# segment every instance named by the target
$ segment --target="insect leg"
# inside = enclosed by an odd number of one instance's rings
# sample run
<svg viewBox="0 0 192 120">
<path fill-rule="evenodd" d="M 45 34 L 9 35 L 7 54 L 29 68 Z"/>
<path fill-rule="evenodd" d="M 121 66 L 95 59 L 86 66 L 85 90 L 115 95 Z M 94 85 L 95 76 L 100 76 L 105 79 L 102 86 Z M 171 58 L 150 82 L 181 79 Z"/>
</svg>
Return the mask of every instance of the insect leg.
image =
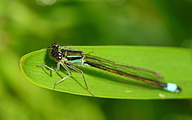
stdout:
<svg viewBox="0 0 192 120">
<path fill-rule="evenodd" d="M 43 66 L 51 70 L 52 71 L 56 72 L 57 74 L 58 72 L 59 71 L 61 62 L 58 62 L 57 65 L 57 70 L 55 70 L 52 68 L 46 65 L 36 65 L 39 66 Z"/>
<path fill-rule="evenodd" d="M 86 82 L 83 71 L 82 71 L 79 69 L 73 66 L 69 65 L 68 64 L 69 67 L 75 70 L 76 70 L 76 71 L 81 73 L 83 77 L 86 88 L 93 97 L 94 95 L 89 89 Z"/>
<path fill-rule="evenodd" d="M 55 85 L 54 89 L 53 89 L 54 91 L 56 87 L 58 83 L 59 83 L 63 81 L 72 75 L 72 74 L 68 67 L 62 62 L 61 63 L 61 64 L 67 71 L 70 75 L 69 75 L 58 81 Z"/>
</svg>

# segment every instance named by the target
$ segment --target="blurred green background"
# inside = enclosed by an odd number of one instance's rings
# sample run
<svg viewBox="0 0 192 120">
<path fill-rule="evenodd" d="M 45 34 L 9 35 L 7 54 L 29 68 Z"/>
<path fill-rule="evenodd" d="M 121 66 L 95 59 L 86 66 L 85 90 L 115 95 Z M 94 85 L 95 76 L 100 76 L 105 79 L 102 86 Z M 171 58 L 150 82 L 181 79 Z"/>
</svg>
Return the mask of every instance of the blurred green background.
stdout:
<svg viewBox="0 0 192 120">
<path fill-rule="evenodd" d="M 55 42 L 61 45 L 118 45 L 153 46 L 191 47 L 192 33 L 192 0 L 186 0 L 179 1 L 175 0 L 56 0 L 0 0 L 0 120 L 61 120 L 124 120 L 131 119 L 136 120 L 140 119 L 153 120 L 155 119 L 166 120 L 172 119 L 177 120 L 192 120 L 192 100 L 124 100 L 106 99 L 86 97 L 57 92 L 38 87 L 24 78 L 19 69 L 18 64 L 20 58 L 25 54 L 48 46 Z"/>
</svg>

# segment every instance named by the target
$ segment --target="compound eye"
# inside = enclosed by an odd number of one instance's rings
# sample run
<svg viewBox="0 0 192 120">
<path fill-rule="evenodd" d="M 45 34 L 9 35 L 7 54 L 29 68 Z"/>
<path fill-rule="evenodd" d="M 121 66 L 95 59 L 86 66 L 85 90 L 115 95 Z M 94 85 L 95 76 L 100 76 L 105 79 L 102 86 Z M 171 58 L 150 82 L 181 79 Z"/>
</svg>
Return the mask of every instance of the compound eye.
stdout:
<svg viewBox="0 0 192 120">
<path fill-rule="evenodd" d="M 58 52 L 56 57 L 54 58 L 57 60 L 61 60 L 62 58 L 62 54 L 59 52 Z"/>
<path fill-rule="evenodd" d="M 53 48 L 59 48 L 59 44 L 55 43 L 54 43 L 50 46 Z"/>
</svg>

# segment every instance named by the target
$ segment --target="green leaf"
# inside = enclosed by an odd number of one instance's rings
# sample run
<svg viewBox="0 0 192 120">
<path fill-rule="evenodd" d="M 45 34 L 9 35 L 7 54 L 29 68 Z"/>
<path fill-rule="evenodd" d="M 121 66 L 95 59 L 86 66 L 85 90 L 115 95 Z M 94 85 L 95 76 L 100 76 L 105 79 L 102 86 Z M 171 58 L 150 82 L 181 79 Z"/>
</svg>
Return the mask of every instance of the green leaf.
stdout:
<svg viewBox="0 0 192 120">
<path fill-rule="evenodd" d="M 136 66 L 160 72 L 164 77 L 163 83 L 164 82 L 176 83 L 184 90 L 180 93 L 173 93 L 162 90 L 157 88 L 153 88 L 146 84 L 129 78 L 105 71 L 93 67 L 89 67 L 75 66 L 83 71 L 89 88 L 96 97 L 108 98 L 123 99 L 187 99 L 192 98 L 192 55 L 189 49 L 176 48 L 164 47 L 142 47 L 120 46 L 74 46 L 73 49 L 81 50 L 87 53 L 117 62 L 122 64 Z M 60 72 L 56 73 L 44 67 L 37 67 L 37 65 L 46 65 L 50 66 L 56 70 L 57 63 L 49 58 L 49 54 L 46 49 L 43 49 L 29 53 L 23 56 L 20 61 L 19 65 L 21 71 L 27 79 L 37 85 L 48 89 L 53 90 L 55 83 L 68 75 L 67 71 L 61 66 Z M 91 96 L 91 94 L 87 91 L 81 74 L 71 69 L 72 73 L 72 77 L 68 78 L 63 82 L 58 84 L 55 91 L 65 92 L 78 95 Z"/>
</svg>

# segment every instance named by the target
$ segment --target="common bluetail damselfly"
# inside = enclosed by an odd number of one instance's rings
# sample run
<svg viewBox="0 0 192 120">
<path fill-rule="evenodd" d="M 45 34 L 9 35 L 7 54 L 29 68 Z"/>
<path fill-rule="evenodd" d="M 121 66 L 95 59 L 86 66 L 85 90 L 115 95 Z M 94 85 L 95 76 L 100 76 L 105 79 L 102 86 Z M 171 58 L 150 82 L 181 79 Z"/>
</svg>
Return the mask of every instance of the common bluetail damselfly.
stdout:
<svg viewBox="0 0 192 120">
<path fill-rule="evenodd" d="M 124 76 L 140 81 L 144 82 L 167 91 L 172 92 L 178 93 L 181 92 L 182 89 L 174 83 L 166 83 L 161 81 L 163 77 L 161 74 L 155 71 L 150 70 L 138 67 L 126 65 L 119 64 L 109 60 L 99 57 L 88 54 L 86 54 L 82 51 L 74 50 L 69 47 L 65 46 L 60 46 L 56 43 L 54 43 L 49 47 L 46 49 L 50 49 L 50 57 L 56 61 L 57 63 L 57 70 L 55 70 L 52 68 L 46 65 L 36 65 L 39 66 L 44 66 L 49 69 L 55 72 L 58 72 L 60 68 L 60 64 L 61 65 L 68 71 L 69 75 L 65 77 L 57 82 L 56 83 L 53 90 L 55 90 L 57 85 L 72 75 L 72 73 L 69 68 L 71 68 L 81 73 L 83 77 L 86 88 L 93 97 L 94 95 L 89 89 L 84 76 L 83 72 L 79 69 L 73 66 L 76 65 L 90 66 L 94 67 L 107 71 L 118 74 Z"/>
</svg>

